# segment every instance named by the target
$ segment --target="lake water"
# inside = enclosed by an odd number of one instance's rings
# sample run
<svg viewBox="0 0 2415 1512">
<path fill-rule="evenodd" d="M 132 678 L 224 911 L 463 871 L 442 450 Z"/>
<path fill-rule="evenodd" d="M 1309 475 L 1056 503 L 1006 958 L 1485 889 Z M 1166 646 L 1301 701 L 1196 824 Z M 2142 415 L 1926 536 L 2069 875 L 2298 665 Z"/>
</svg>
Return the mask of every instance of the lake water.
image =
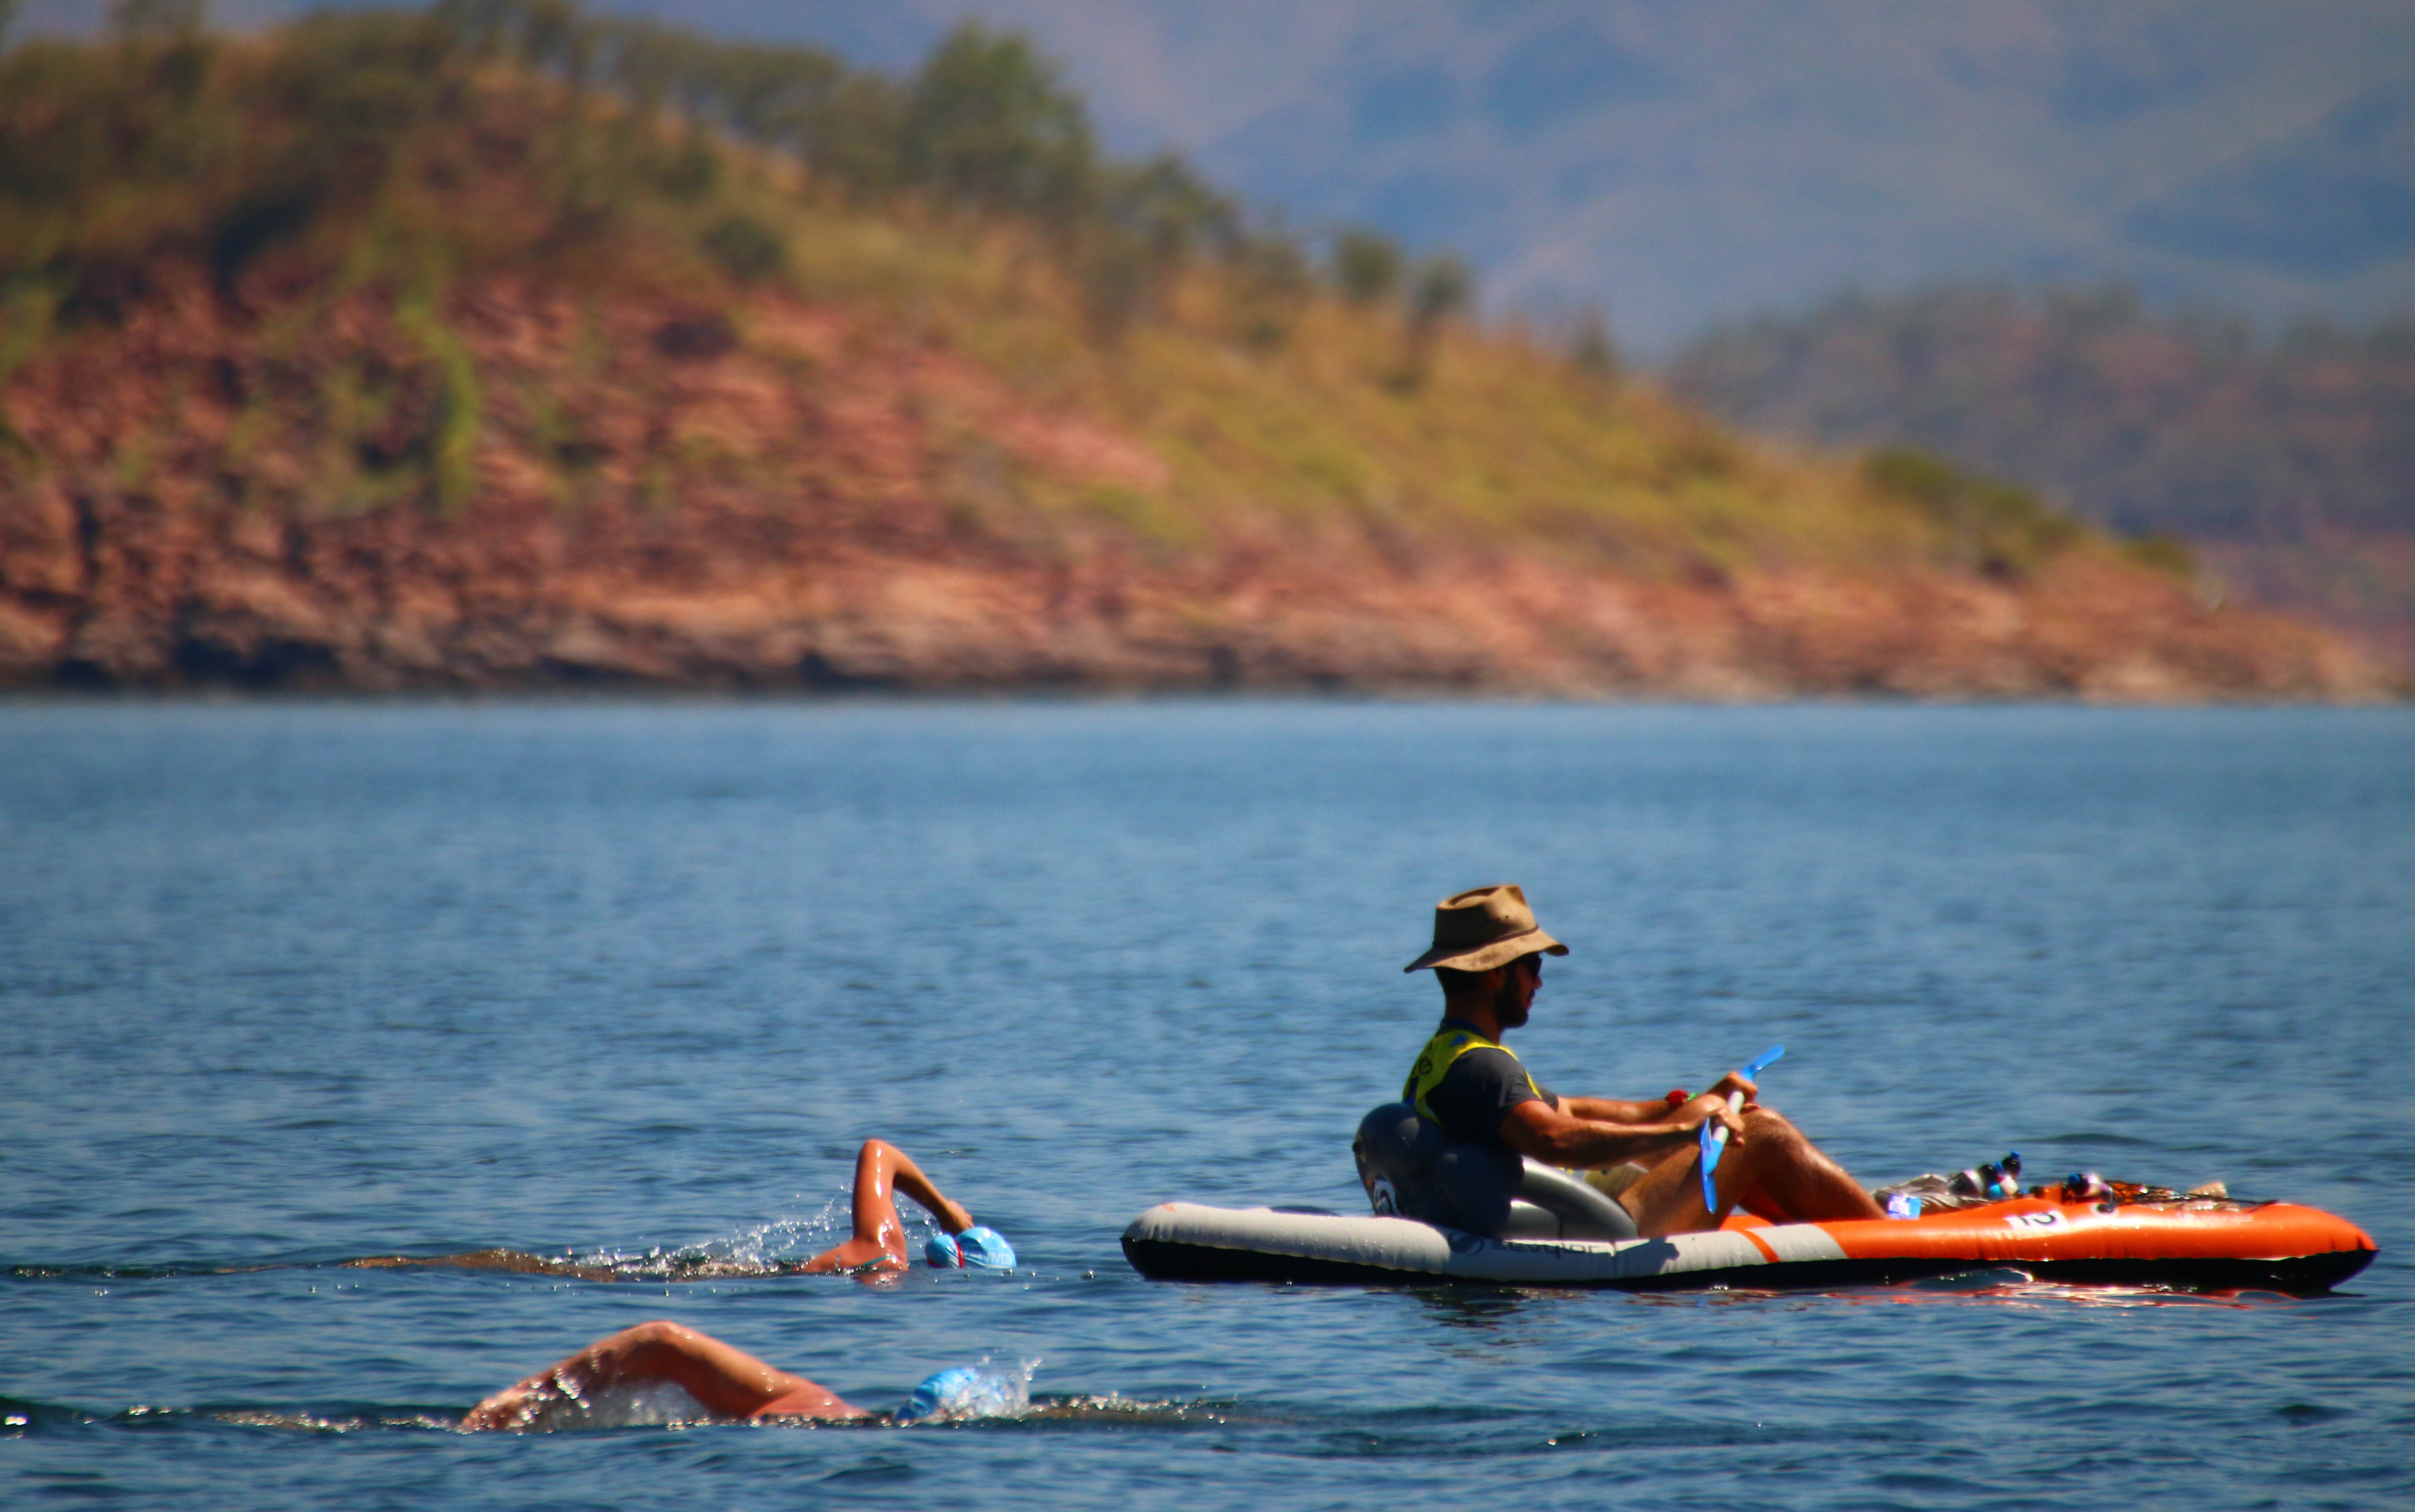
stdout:
<svg viewBox="0 0 2415 1512">
<path fill-rule="evenodd" d="M 1298 704 L 189 705 L 0 704 L 0 1504 L 220 1507 L 853 1505 L 1317 1507 L 1401 1504 L 1822 1507 L 2407 1505 L 2415 1492 L 2415 711 L 1844 707 L 1722 709 Z M 1517 879 L 1576 953 L 1552 964 L 1521 1053 L 1557 1089 L 1649 1098 L 1785 1041 L 1764 1093 L 1869 1183 L 2022 1150 L 2033 1175 L 2072 1170 L 2315 1203 L 2362 1222 L 2384 1252 L 2343 1295 L 2303 1301 L 2056 1291 L 2006 1278 L 1789 1295 L 1188 1286 L 1143 1281 L 1121 1259 L 1119 1229 L 1159 1199 L 1361 1206 L 1346 1143 L 1359 1113 L 1390 1096 L 1436 1014 L 1432 980 L 1402 975 L 1445 892 Z M 659 1315 L 688 1322 L 877 1407 L 944 1365 L 1037 1362 L 1028 1416 L 938 1427 L 698 1428 L 469 1436 L 441 1427 L 482 1396 L 611 1329 Z M 830 1243 L 860 1140 L 890 1136 L 1021 1250 L 1018 1273 L 663 1280 L 659 1256 L 799 1257 Z M 623 1263 L 631 1280 L 330 1267 L 344 1257 L 498 1247 Z"/>
</svg>

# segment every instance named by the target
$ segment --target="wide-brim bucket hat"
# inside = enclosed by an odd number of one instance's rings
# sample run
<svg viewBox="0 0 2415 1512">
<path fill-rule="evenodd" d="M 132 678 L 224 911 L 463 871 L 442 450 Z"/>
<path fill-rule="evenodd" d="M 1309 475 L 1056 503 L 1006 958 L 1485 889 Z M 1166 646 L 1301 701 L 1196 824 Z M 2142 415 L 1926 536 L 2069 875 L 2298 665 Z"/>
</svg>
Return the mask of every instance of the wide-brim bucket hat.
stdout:
<svg viewBox="0 0 2415 1512">
<path fill-rule="evenodd" d="M 1569 949 L 1541 930 L 1521 887 L 1512 883 L 1472 889 L 1442 900 L 1435 907 L 1432 948 L 1404 967 L 1404 972 L 1440 966 L 1470 971 L 1488 970 L 1526 954 L 1540 952 L 1565 956 Z"/>
</svg>

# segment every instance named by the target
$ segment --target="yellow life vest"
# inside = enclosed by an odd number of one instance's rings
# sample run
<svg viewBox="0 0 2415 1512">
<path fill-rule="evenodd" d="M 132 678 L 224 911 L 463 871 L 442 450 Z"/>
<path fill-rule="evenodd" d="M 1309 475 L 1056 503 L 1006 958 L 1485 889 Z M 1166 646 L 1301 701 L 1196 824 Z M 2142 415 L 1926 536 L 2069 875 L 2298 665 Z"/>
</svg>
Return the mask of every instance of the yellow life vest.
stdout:
<svg viewBox="0 0 2415 1512">
<path fill-rule="evenodd" d="M 1476 1049 L 1500 1050 L 1517 1059 L 1513 1051 L 1453 1021 L 1448 1021 L 1421 1050 L 1402 1088 L 1402 1100 L 1411 1102 L 1419 1115 L 1430 1121 L 1440 1123 L 1428 1100 L 1459 1057 Z M 1539 1100 L 1543 1096 L 1527 1072 L 1528 1085 Z"/>
</svg>

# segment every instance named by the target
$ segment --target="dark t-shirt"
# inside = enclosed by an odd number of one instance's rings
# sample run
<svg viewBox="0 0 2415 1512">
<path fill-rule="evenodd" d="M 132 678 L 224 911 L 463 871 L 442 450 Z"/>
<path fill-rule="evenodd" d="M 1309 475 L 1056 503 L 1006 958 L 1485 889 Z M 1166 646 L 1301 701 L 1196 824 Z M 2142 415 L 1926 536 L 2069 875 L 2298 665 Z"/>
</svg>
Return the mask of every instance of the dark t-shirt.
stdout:
<svg viewBox="0 0 2415 1512">
<path fill-rule="evenodd" d="M 1459 1056 L 1426 1100 L 1445 1131 L 1454 1140 L 1497 1146 L 1506 1145 L 1499 1132 L 1506 1114 L 1519 1103 L 1537 1100 L 1537 1093 L 1556 1110 L 1560 1100 L 1538 1083 L 1530 1089 L 1528 1074 L 1514 1055 L 1501 1049 L 1476 1049 Z"/>
</svg>

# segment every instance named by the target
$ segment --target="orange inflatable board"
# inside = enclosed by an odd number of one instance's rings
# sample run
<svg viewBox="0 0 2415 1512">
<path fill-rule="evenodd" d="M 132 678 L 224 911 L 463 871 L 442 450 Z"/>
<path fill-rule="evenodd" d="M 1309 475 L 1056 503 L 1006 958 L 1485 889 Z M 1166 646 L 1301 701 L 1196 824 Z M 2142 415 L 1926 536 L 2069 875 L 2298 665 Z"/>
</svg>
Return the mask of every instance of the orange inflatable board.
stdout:
<svg viewBox="0 0 2415 1512">
<path fill-rule="evenodd" d="M 1773 1289 L 1887 1283 L 1979 1269 L 2012 1268 L 2041 1280 L 2205 1291 L 2270 1290 L 2306 1295 L 2333 1288 L 2369 1265 L 2378 1250 L 2371 1236 L 2346 1220 L 2304 1205 L 2200 1199 L 2114 1205 L 2024 1197 L 1913 1219 L 1775 1225 L 1740 1214 L 1718 1231 L 1628 1240 L 1492 1239 L 1401 1218 L 1168 1203 L 1149 1209 L 1129 1225 L 1121 1242 L 1134 1268 L 1154 1279 L 1419 1283 L 1463 1281 L 1547 1286 Z"/>
</svg>

